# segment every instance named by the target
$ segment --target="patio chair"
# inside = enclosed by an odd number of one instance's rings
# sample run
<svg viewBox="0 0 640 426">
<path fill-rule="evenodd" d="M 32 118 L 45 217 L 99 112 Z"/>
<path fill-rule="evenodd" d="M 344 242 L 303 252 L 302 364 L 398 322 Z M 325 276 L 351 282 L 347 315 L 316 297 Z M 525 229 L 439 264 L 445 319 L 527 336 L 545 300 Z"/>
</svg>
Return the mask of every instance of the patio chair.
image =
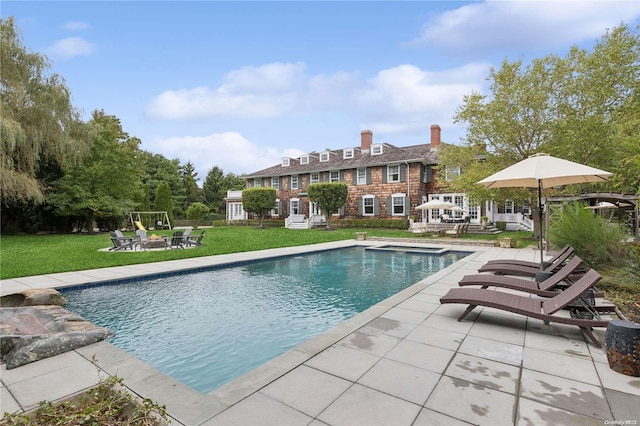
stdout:
<svg viewBox="0 0 640 426">
<path fill-rule="evenodd" d="M 185 244 L 188 246 L 194 245 L 195 246 L 201 246 L 202 244 L 202 240 L 204 237 L 205 232 L 204 230 L 198 235 L 189 235 L 185 240 Z"/>
<path fill-rule="evenodd" d="M 469 305 L 459 317 L 457 321 L 461 321 L 478 306 L 488 307 L 522 315 L 527 317 L 539 319 L 543 321 L 577 326 L 598 347 L 602 346 L 592 331 L 592 327 L 607 327 L 609 320 L 601 318 L 600 314 L 613 314 L 621 316 L 615 306 L 590 306 L 586 303 L 580 303 L 581 297 L 591 289 L 602 277 L 593 268 L 572 285 L 548 299 L 542 299 L 503 292 L 496 290 L 469 288 L 453 288 L 439 300 L 442 304 L 451 303 Z M 559 311 L 569 306 L 573 301 L 576 307 L 569 307 L 571 315 L 569 317 L 558 315 Z M 594 318 L 579 318 L 584 310 L 593 311 Z"/>
<path fill-rule="evenodd" d="M 451 236 L 456 238 L 459 237 L 460 233 L 460 230 L 463 225 L 463 224 L 456 223 L 452 229 L 450 230 L 446 230 L 445 232 L 445 236 Z"/>
<path fill-rule="evenodd" d="M 512 259 L 495 259 L 487 262 L 486 265 L 493 264 L 510 264 L 528 266 L 532 267 L 539 268 L 540 264 L 539 262 L 524 261 L 520 260 Z M 574 249 L 569 245 L 565 245 L 562 249 L 557 252 L 555 256 L 550 259 L 542 262 L 545 268 L 551 265 L 568 252 L 570 255 L 574 253 Z"/>
<path fill-rule="evenodd" d="M 545 297 L 554 297 L 562 290 L 574 283 L 576 272 L 582 263 L 582 259 L 575 255 L 570 261 L 557 272 L 542 282 L 537 282 L 526 279 L 505 276 L 486 274 L 467 275 L 459 282 L 459 286 L 463 287 L 468 286 L 479 286 L 483 289 L 490 287 L 495 287 L 512 289 Z M 597 296 L 602 296 L 599 292 Z"/>
<path fill-rule="evenodd" d="M 171 237 L 170 245 L 172 249 L 173 248 L 175 247 L 184 249 L 184 245 L 185 241 L 183 237 L 184 233 L 183 231 L 174 231 Z"/>
<path fill-rule="evenodd" d="M 116 251 L 129 249 L 133 250 L 134 248 L 135 241 L 134 237 L 126 237 L 119 231 L 110 231 L 110 237 L 113 247 L 109 248 L 110 251 Z"/>
<path fill-rule="evenodd" d="M 553 262 L 547 265 L 543 265 L 544 269 L 540 271 L 540 264 L 536 262 L 532 262 L 529 264 L 522 262 L 510 263 L 509 261 L 503 262 L 488 262 L 477 270 L 480 272 L 492 272 L 499 275 L 514 275 L 521 276 L 536 277 L 541 271 L 547 275 L 555 273 L 564 265 L 567 260 L 573 253 L 573 249 L 563 251 Z"/>
</svg>

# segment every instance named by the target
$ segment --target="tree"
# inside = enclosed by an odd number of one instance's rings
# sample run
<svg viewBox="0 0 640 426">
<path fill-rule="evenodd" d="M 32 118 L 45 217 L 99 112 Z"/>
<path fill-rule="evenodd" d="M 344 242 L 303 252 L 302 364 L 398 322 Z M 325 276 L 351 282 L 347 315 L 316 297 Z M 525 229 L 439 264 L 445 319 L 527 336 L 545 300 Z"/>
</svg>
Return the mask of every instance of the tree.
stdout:
<svg viewBox="0 0 640 426">
<path fill-rule="evenodd" d="M 162 181 L 157 187 L 155 195 L 154 207 L 154 211 L 165 211 L 168 213 L 170 225 L 173 229 L 174 224 L 174 220 L 172 207 L 171 196 L 171 190 L 168 184 Z"/>
<path fill-rule="evenodd" d="M 247 188 L 242 193 L 242 204 L 245 211 L 252 213 L 259 217 L 259 228 L 263 228 L 263 221 L 264 215 L 274 208 L 276 200 L 276 190 L 272 188 Z"/>
<path fill-rule="evenodd" d="M 112 228 L 118 225 L 127 212 L 135 207 L 135 199 L 140 197 L 140 179 L 142 163 L 138 148 L 140 140 L 125 133 L 118 118 L 97 110 L 92 113 L 91 123 L 97 135 L 88 156 L 83 163 L 75 166 L 53 184 L 53 192 L 46 197 L 50 205 L 60 215 L 84 218 L 86 228 L 91 230 L 94 220 L 98 219 Z"/>
<path fill-rule="evenodd" d="M 223 170 L 217 166 L 213 166 L 209 171 L 203 183 L 203 197 L 206 204 L 210 206 L 215 213 L 222 211 L 224 206 L 223 183 L 223 179 L 224 177 Z"/>
<path fill-rule="evenodd" d="M 1 45 L 0 58 L 2 69 L 0 76 L 0 98 L 1 102 L 0 119 L 0 184 L 2 201 L 5 206 L 23 203 L 41 203 L 45 200 L 44 189 L 48 184 L 38 179 L 37 174 L 43 165 L 51 163 L 62 170 L 80 160 L 88 151 L 91 136 L 90 127 L 83 123 L 78 112 L 71 104 L 71 95 L 62 77 L 50 71 L 51 65 L 47 58 L 41 54 L 29 52 L 23 43 L 14 24 L 14 18 L 0 20 Z"/>
<path fill-rule="evenodd" d="M 151 202 L 153 203 L 153 197 L 159 184 L 163 182 L 168 184 L 173 198 L 179 204 L 184 197 L 184 189 L 181 178 L 180 169 L 180 163 L 179 159 L 174 159 L 170 160 L 160 154 L 155 154 L 144 151 L 142 154 L 145 160 L 145 172 L 142 179 L 149 187 L 150 192 L 152 195 Z"/>
<path fill-rule="evenodd" d="M 308 194 L 310 201 L 316 203 L 319 209 L 325 214 L 326 220 L 326 229 L 331 229 L 331 219 L 333 212 L 342 207 L 346 203 L 348 191 L 348 186 L 344 183 L 315 183 L 308 186 Z"/>
<path fill-rule="evenodd" d="M 463 103 L 456 111 L 454 122 L 467 124 L 467 134 L 462 146 L 443 144 L 438 154 L 441 173 L 448 168 L 461 166 L 463 172 L 455 181 L 445 183 L 452 192 L 466 192 L 477 202 L 499 198 L 518 200 L 536 199 L 528 190 L 511 189 L 486 191 L 474 183 L 539 151 L 616 173 L 612 182 L 582 187 L 583 191 L 606 191 L 637 192 L 640 185 L 640 147 L 637 140 L 640 118 L 638 95 L 640 86 L 640 34 L 623 25 L 607 33 L 595 44 L 592 53 L 574 47 L 565 58 L 550 55 L 524 66 L 522 61 L 503 61 L 501 69 L 490 69 L 490 94 L 474 92 L 464 97 Z M 574 187 L 564 191 L 577 191 Z"/>
<path fill-rule="evenodd" d="M 188 220 L 192 220 L 196 221 L 204 219 L 211 209 L 203 203 L 197 202 L 192 204 L 187 208 L 186 215 Z M 194 229 L 197 229 L 197 221 L 194 226 Z"/>
<path fill-rule="evenodd" d="M 186 210 L 187 206 L 195 202 L 198 202 L 202 200 L 201 191 L 197 184 L 198 179 L 194 165 L 189 161 L 180 168 L 180 172 L 182 184 L 184 188 L 185 198 L 183 204 L 183 209 Z"/>
</svg>

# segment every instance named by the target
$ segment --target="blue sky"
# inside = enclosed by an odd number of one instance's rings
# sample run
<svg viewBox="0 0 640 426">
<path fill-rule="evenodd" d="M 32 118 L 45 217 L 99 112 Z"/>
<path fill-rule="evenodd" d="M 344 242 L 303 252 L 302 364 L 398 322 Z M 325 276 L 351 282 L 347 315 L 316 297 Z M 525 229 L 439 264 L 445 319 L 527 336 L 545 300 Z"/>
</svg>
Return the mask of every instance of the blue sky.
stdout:
<svg viewBox="0 0 640 426">
<path fill-rule="evenodd" d="M 359 146 L 361 130 L 372 129 L 375 141 L 402 146 L 429 142 L 429 126 L 440 124 L 444 141 L 456 144 L 465 133 L 465 127 L 453 123 L 454 112 L 462 103 L 463 96 L 477 90 L 486 93 L 490 66 L 499 67 L 502 60 L 530 59 L 553 54 L 565 55 L 573 44 L 589 49 L 607 30 L 623 23 L 633 26 L 640 24 L 640 1 L 498 1 L 494 2 L 422 1 L 371 2 L 359 1 L 286 2 L 150 1 L 128 2 L 2 1 L 2 17 L 14 16 L 28 47 L 51 58 L 53 71 L 64 77 L 72 94 L 73 103 L 87 119 L 95 108 L 120 117 L 124 130 L 142 140 L 142 149 L 195 164 L 201 184 L 210 168 L 218 165 L 226 173 L 249 173 L 280 163 L 282 157 L 295 157 L 313 151 Z"/>
</svg>

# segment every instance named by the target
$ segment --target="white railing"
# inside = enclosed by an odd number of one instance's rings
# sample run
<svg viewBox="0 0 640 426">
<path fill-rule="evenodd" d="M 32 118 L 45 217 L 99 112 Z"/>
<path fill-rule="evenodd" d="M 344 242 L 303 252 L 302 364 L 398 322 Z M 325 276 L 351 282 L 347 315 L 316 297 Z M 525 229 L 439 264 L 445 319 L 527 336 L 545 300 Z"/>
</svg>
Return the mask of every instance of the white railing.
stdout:
<svg viewBox="0 0 640 426">
<path fill-rule="evenodd" d="M 288 228 L 294 227 L 301 228 L 309 228 L 309 219 L 305 215 L 297 214 L 293 214 L 285 218 L 285 227 Z"/>
<path fill-rule="evenodd" d="M 528 230 L 533 230 L 533 221 L 525 216 L 521 213 L 497 213 L 493 215 L 496 222 L 502 221 L 507 223 L 507 230 L 514 230 L 522 228 L 526 228 Z"/>
</svg>

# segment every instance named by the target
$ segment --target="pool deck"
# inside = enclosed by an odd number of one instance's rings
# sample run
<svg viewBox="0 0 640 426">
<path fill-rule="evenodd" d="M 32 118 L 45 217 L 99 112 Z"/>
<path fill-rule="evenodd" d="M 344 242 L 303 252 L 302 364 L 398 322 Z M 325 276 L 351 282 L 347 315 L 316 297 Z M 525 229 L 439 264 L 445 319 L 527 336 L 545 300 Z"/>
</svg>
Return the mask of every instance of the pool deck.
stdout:
<svg viewBox="0 0 640 426">
<path fill-rule="evenodd" d="M 230 383 L 207 394 L 199 393 L 149 366 L 105 341 L 10 370 L 1 365 L 0 413 L 28 411 L 44 400 L 55 402 L 87 390 L 106 374 L 122 377 L 128 390 L 165 406 L 173 425 L 251 425 L 418 426 L 483 424 L 500 425 L 567 425 L 640 424 L 640 378 L 619 374 L 609 368 L 604 350 L 586 341 L 577 327 L 552 324 L 488 308 L 479 308 L 462 323 L 455 320 L 466 306 L 439 304 L 439 298 L 491 258 L 540 259 L 538 250 L 454 245 L 451 250 L 473 251 L 472 255 L 406 289 Z M 0 281 L 1 295 L 36 287 L 59 288 L 202 267 L 231 262 L 356 245 L 382 245 L 381 241 L 347 241 L 316 245 L 233 254 L 4 280 Z M 598 329 L 595 334 L 604 343 L 604 329 Z"/>
</svg>

